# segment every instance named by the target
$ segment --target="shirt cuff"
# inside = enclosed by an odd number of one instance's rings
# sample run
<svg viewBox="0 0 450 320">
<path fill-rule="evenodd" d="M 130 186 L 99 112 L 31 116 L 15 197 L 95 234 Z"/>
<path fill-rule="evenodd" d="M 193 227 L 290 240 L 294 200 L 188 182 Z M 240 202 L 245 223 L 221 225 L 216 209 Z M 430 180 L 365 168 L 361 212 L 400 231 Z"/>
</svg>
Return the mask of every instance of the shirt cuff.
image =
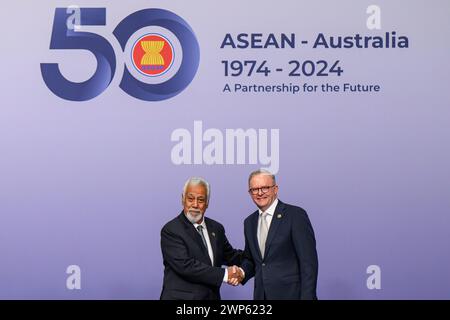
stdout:
<svg viewBox="0 0 450 320">
<path fill-rule="evenodd" d="M 241 272 L 242 272 L 243 278 L 245 278 L 245 274 L 244 270 L 240 267 L 238 267 Z"/>
<path fill-rule="evenodd" d="M 223 281 L 224 282 L 228 282 L 228 272 L 227 268 L 223 269 L 225 270 Z"/>
</svg>

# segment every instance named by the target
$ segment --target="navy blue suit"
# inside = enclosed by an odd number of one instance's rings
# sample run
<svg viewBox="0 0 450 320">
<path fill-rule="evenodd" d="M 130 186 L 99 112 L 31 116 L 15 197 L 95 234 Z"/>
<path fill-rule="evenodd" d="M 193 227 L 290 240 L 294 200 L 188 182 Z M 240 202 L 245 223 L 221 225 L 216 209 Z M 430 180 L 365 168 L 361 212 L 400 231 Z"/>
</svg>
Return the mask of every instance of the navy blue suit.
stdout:
<svg viewBox="0 0 450 320">
<path fill-rule="evenodd" d="M 285 299 L 289 300 L 302 299 L 317 299 L 316 292 L 318 268 L 318 262 L 314 232 L 309 219 L 304 209 L 278 201 L 270 226 L 266 242 L 264 258 L 262 258 L 257 239 L 257 231 L 259 212 L 256 211 L 246 218 L 244 223 L 245 243 L 244 257 L 242 267 L 245 272 L 245 277 L 243 284 L 254 276 L 254 300 Z"/>
<path fill-rule="evenodd" d="M 188 220 L 183 212 L 168 223 L 161 229 L 161 248 L 164 262 L 164 275 L 163 286 L 160 298 L 164 300 L 220 300 L 220 287 L 223 281 L 225 270 L 221 268 L 222 264 L 229 265 L 240 265 L 242 260 L 242 250 L 233 249 L 226 237 L 224 227 L 219 223 L 211 219 L 204 217 L 208 232 L 214 257 L 214 265 L 212 265 L 207 250 L 204 245 L 200 235 L 192 223 Z"/>
</svg>

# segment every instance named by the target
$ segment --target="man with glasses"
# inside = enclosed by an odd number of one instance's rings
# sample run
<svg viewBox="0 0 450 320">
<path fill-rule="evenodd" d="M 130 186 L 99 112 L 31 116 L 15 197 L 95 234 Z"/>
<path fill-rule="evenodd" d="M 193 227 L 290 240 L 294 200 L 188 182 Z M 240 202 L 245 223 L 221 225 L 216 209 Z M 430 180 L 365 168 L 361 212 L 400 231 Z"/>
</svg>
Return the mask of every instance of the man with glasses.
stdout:
<svg viewBox="0 0 450 320">
<path fill-rule="evenodd" d="M 210 193 L 210 186 L 208 182 L 201 178 L 194 177 L 187 180 L 184 186 L 182 196 L 183 211 L 175 218 L 167 223 L 161 230 L 161 248 L 163 257 L 164 269 L 163 289 L 160 298 L 164 300 L 220 300 L 220 287 L 223 281 L 231 285 L 237 285 L 241 279 L 239 271 L 235 265 L 240 265 L 242 258 L 242 250 L 233 249 L 226 237 L 224 227 L 216 221 L 204 216 L 209 203 Z M 227 268 L 222 268 L 222 265 L 227 265 Z"/>
<path fill-rule="evenodd" d="M 278 189 L 274 175 L 267 171 L 261 169 L 251 173 L 249 177 L 249 193 L 258 210 L 247 217 L 244 223 L 245 243 L 244 257 L 241 270 L 244 277 L 242 284 L 246 283 L 250 278 L 255 277 L 254 288 L 254 300 L 287 299 L 291 300 L 298 299 L 317 299 L 316 291 L 318 268 L 318 262 L 314 232 L 306 212 L 301 208 L 281 202 L 277 197 Z"/>
</svg>

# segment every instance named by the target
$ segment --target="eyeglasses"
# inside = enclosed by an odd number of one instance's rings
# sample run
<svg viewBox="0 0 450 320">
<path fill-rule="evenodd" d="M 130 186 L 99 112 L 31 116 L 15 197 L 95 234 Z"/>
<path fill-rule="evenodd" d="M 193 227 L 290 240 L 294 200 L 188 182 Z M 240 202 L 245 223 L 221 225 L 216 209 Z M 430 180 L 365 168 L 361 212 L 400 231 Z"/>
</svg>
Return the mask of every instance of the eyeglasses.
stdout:
<svg viewBox="0 0 450 320">
<path fill-rule="evenodd" d="M 264 194 L 268 192 L 271 188 L 275 186 L 276 185 L 271 185 L 273 186 L 265 186 L 258 188 L 251 188 L 247 191 L 253 195 L 257 195 L 259 193 L 260 189 L 263 194 Z"/>
</svg>

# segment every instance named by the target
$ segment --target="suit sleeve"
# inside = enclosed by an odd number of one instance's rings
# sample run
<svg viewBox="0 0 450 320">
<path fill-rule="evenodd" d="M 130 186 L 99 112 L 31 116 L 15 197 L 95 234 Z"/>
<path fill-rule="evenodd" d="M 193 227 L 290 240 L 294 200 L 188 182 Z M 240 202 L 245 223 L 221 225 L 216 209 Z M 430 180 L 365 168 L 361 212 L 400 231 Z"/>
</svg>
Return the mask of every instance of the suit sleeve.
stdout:
<svg viewBox="0 0 450 320">
<path fill-rule="evenodd" d="M 243 251 L 238 249 L 234 249 L 227 239 L 225 232 L 226 231 L 222 228 L 223 235 L 224 239 L 223 246 L 223 260 L 225 260 L 221 263 L 224 264 L 228 266 L 236 265 L 240 266 L 242 263 L 242 259 Z"/>
<path fill-rule="evenodd" d="M 297 256 L 299 260 L 301 279 L 301 299 L 317 299 L 316 292 L 318 268 L 318 259 L 316 249 L 316 243 L 313 229 L 309 219 L 305 211 L 293 215 L 292 232 L 292 236 Z"/>
<path fill-rule="evenodd" d="M 167 229 L 169 228 L 163 228 L 161 232 L 161 248 L 164 261 L 177 273 L 190 282 L 198 283 L 215 286 L 220 286 L 222 282 L 225 272 L 222 268 L 209 265 L 197 260 L 189 254 L 183 239 L 177 234 Z"/>
<path fill-rule="evenodd" d="M 245 273 L 245 277 L 242 282 L 243 285 L 253 277 L 254 277 L 255 273 L 255 269 L 253 257 L 252 257 L 249 246 L 248 233 L 244 231 L 245 237 L 245 245 L 242 264 L 241 266 Z"/>
</svg>

